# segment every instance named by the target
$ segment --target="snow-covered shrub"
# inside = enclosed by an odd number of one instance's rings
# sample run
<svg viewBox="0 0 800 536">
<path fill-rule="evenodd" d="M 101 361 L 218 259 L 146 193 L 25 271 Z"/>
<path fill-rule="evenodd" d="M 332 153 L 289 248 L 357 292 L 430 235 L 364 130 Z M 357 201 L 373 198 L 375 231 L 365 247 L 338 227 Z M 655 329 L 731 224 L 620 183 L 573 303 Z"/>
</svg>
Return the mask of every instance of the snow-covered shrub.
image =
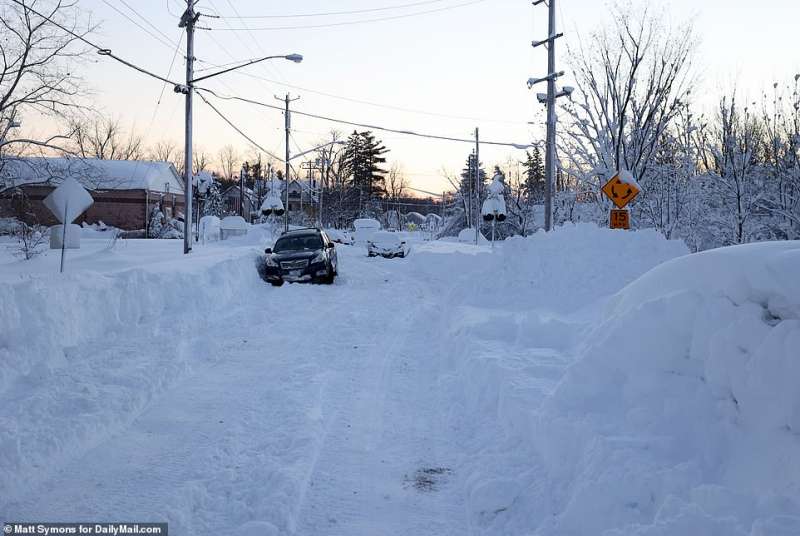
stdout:
<svg viewBox="0 0 800 536">
<path fill-rule="evenodd" d="M 29 260 L 40 254 L 46 249 L 46 245 L 49 236 L 47 227 L 37 224 L 30 225 L 24 222 L 17 222 L 11 231 L 11 235 L 15 238 L 16 244 L 12 247 L 14 255 Z"/>
</svg>

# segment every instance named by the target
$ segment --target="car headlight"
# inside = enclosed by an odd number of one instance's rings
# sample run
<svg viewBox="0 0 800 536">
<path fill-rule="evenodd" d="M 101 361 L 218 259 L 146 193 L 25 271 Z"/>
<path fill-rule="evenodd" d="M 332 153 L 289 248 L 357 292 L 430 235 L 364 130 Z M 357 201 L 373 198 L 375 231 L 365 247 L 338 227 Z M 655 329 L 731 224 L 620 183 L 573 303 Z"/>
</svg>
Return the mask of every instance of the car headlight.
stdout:
<svg viewBox="0 0 800 536">
<path fill-rule="evenodd" d="M 271 255 L 267 255 L 266 257 L 265 255 L 265 262 L 266 266 L 274 267 L 278 267 L 279 265 L 273 258 Z"/>
<path fill-rule="evenodd" d="M 326 261 L 325 252 L 324 250 L 318 253 L 311 261 L 312 264 L 317 263 L 324 262 Z"/>
</svg>

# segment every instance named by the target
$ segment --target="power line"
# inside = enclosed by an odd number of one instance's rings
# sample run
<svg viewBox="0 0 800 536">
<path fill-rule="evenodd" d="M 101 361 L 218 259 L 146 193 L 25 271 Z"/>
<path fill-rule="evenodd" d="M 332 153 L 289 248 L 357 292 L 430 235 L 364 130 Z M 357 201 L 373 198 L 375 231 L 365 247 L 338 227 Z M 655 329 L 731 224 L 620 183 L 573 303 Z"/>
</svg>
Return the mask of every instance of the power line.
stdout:
<svg viewBox="0 0 800 536">
<path fill-rule="evenodd" d="M 283 163 L 284 159 L 277 156 L 265 149 L 241 130 L 220 111 L 210 102 L 206 98 L 202 93 L 198 92 L 198 96 L 221 118 L 232 128 L 254 146 L 269 156 Z"/>
<path fill-rule="evenodd" d="M 527 122 L 519 121 L 462 116 L 402 107 L 394 105 L 385 104 L 333 94 L 277 81 L 254 74 L 243 71 L 235 71 L 234 74 L 238 74 L 244 76 L 301 91 L 354 103 L 360 104 L 397 111 L 450 119 L 469 121 L 478 121 L 484 123 L 491 123 L 521 125 L 527 124 Z M 221 65 L 217 67 L 235 64 L 236 62 Z"/>
<path fill-rule="evenodd" d="M 400 19 L 412 17 L 451 10 L 484 2 L 488 0 L 472 0 L 470 1 L 439 8 L 398 15 L 375 18 L 319 24 L 302 25 L 286 26 L 234 28 L 236 27 L 220 28 L 211 28 L 216 31 L 235 31 L 239 30 L 256 31 L 273 31 L 284 30 L 307 29 L 314 29 L 354 25 Z"/>
<path fill-rule="evenodd" d="M 133 7 L 125 0 L 118 0 L 125 6 L 159 34 L 164 37 L 167 41 L 172 42 L 171 38 L 164 32 L 138 11 Z"/>
<path fill-rule="evenodd" d="M 243 23 L 245 28 L 239 29 L 234 29 L 227 19 L 222 20 L 228 30 L 234 30 L 237 38 L 244 46 L 248 50 L 255 55 L 258 52 L 251 46 L 250 40 L 255 42 L 258 49 L 262 51 L 261 57 L 270 55 L 263 52 L 263 47 L 258 39 L 250 30 L 246 23 Z M 261 68 L 266 72 L 273 72 L 278 78 L 283 79 L 283 77 L 277 68 L 270 64 L 261 64 Z M 208 0 L 209 6 L 215 13 L 219 14 L 219 10 L 213 0 Z M 248 40 L 238 33 L 242 29 L 248 32 L 250 39 Z M 230 0 L 226 0 L 228 4 L 235 13 L 239 13 L 235 6 Z M 235 59 L 231 53 L 225 49 L 226 53 L 233 59 Z"/>
<path fill-rule="evenodd" d="M 411 136 L 450 141 L 474 144 L 474 139 L 457 138 L 448 136 L 422 133 L 407 130 L 403 130 L 361 123 L 293 110 L 293 113 L 322 120 L 363 128 L 382 131 Z M 226 100 L 235 100 L 268 108 L 283 111 L 283 109 L 277 106 L 241 97 L 233 96 L 222 96 L 211 90 L 206 88 L 196 87 L 195 89 L 208 92 L 218 98 Z M 530 143 L 521 144 L 508 142 L 486 141 L 481 140 L 481 144 L 511 147 L 519 149 L 524 149 L 530 147 Z"/>
<path fill-rule="evenodd" d="M 397 9 L 401 9 L 429 4 L 440 3 L 446 0 L 427 0 L 410 3 L 373 8 L 343 11 L 315 13 L 279 15 L 256 15 L 242 16 L 237 13 L 236 16 L 220 16 L 220 18 L 243 19 L 272 19 L 295 18 L 334 16 L 356 14 L 385 11 Z"/>
<path fill-rule="evenodd" d="M 157 35 L 124 12 L 114 5 L 107 0 L 102 0 L 106 5 L 124 17 L 130 22 L 138 27 L 146 33 L 165 46 L 171 49 L 176 44 L 169 39 L 165 40 L 165 39 Z"/>
<path fill-rule="evenodd" d="M 100 55 L 107 56 L 127 66 L 151 77 L 173 85 L 177 85 L 175 82 L 149 71 L 113 54 L 111 49 L 103 48 L 89 40 L 82 35 L 78 34 L 36 10 L 32 7 L 24 3 L 20 0 L 10 0 L 26 10 L 31 12 L 49 22 L 75 38 L 95 49 Z"/>
</svg>

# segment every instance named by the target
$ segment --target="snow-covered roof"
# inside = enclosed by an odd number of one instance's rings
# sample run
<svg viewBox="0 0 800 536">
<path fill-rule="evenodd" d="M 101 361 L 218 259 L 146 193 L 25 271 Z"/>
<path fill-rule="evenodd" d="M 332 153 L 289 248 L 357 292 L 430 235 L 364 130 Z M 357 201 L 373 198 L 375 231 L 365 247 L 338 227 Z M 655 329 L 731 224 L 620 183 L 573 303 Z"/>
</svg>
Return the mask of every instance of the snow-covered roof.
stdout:
<svg viewBox="0 0 800 536">
<path fill-rule="evenodd" d="M 173 165 L 167 162 L 132 160 L 112 160 L 69 158 L 65 157 L 57 158 L 34 157 L 8 159 L 0 170 L 0 183 L 4 182 L 6 186 L 14 186 L 26 184 L 36 184 L 57 185 L 68 177 L 73 177 L 89 190 L 148 190 L 154 192 L 182 193 L 184 188 L 183 182 Z"/>
</svg>

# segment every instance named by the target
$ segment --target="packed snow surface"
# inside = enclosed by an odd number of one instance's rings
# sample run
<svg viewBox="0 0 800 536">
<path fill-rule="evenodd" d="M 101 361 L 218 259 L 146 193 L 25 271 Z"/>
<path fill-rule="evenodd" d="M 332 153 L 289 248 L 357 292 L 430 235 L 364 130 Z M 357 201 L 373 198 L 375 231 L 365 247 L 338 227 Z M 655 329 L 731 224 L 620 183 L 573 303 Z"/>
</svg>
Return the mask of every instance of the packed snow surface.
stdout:
<svg viewBox="0 0 800 536">
<path fill-rule="evenodd" d="M 424 535 L 784 536 L 800 534 L 800 429 L 800 242 L 774 242 L 687 255 L 685 246 L 652 232 L 622 232 L 581 225 L 489 246 L 447 242 L 416 242 L 408 259 L 367 258 L 364 248 L 338 245 L 340 275 L 334 286 L 266 285 L 256 277 L 254 258 L 269 242 L 267 229 L 197 248 L 188 258 L 180 255 L 180 241 L 125 241 L 127 245 L 97 246 L 85 239 L 64 277 L 52 272 L 56 258 L 50 254 L 30 261 L 0 261 L 0 520 L 164 520 L 173 534 Z"/>
</svg>

